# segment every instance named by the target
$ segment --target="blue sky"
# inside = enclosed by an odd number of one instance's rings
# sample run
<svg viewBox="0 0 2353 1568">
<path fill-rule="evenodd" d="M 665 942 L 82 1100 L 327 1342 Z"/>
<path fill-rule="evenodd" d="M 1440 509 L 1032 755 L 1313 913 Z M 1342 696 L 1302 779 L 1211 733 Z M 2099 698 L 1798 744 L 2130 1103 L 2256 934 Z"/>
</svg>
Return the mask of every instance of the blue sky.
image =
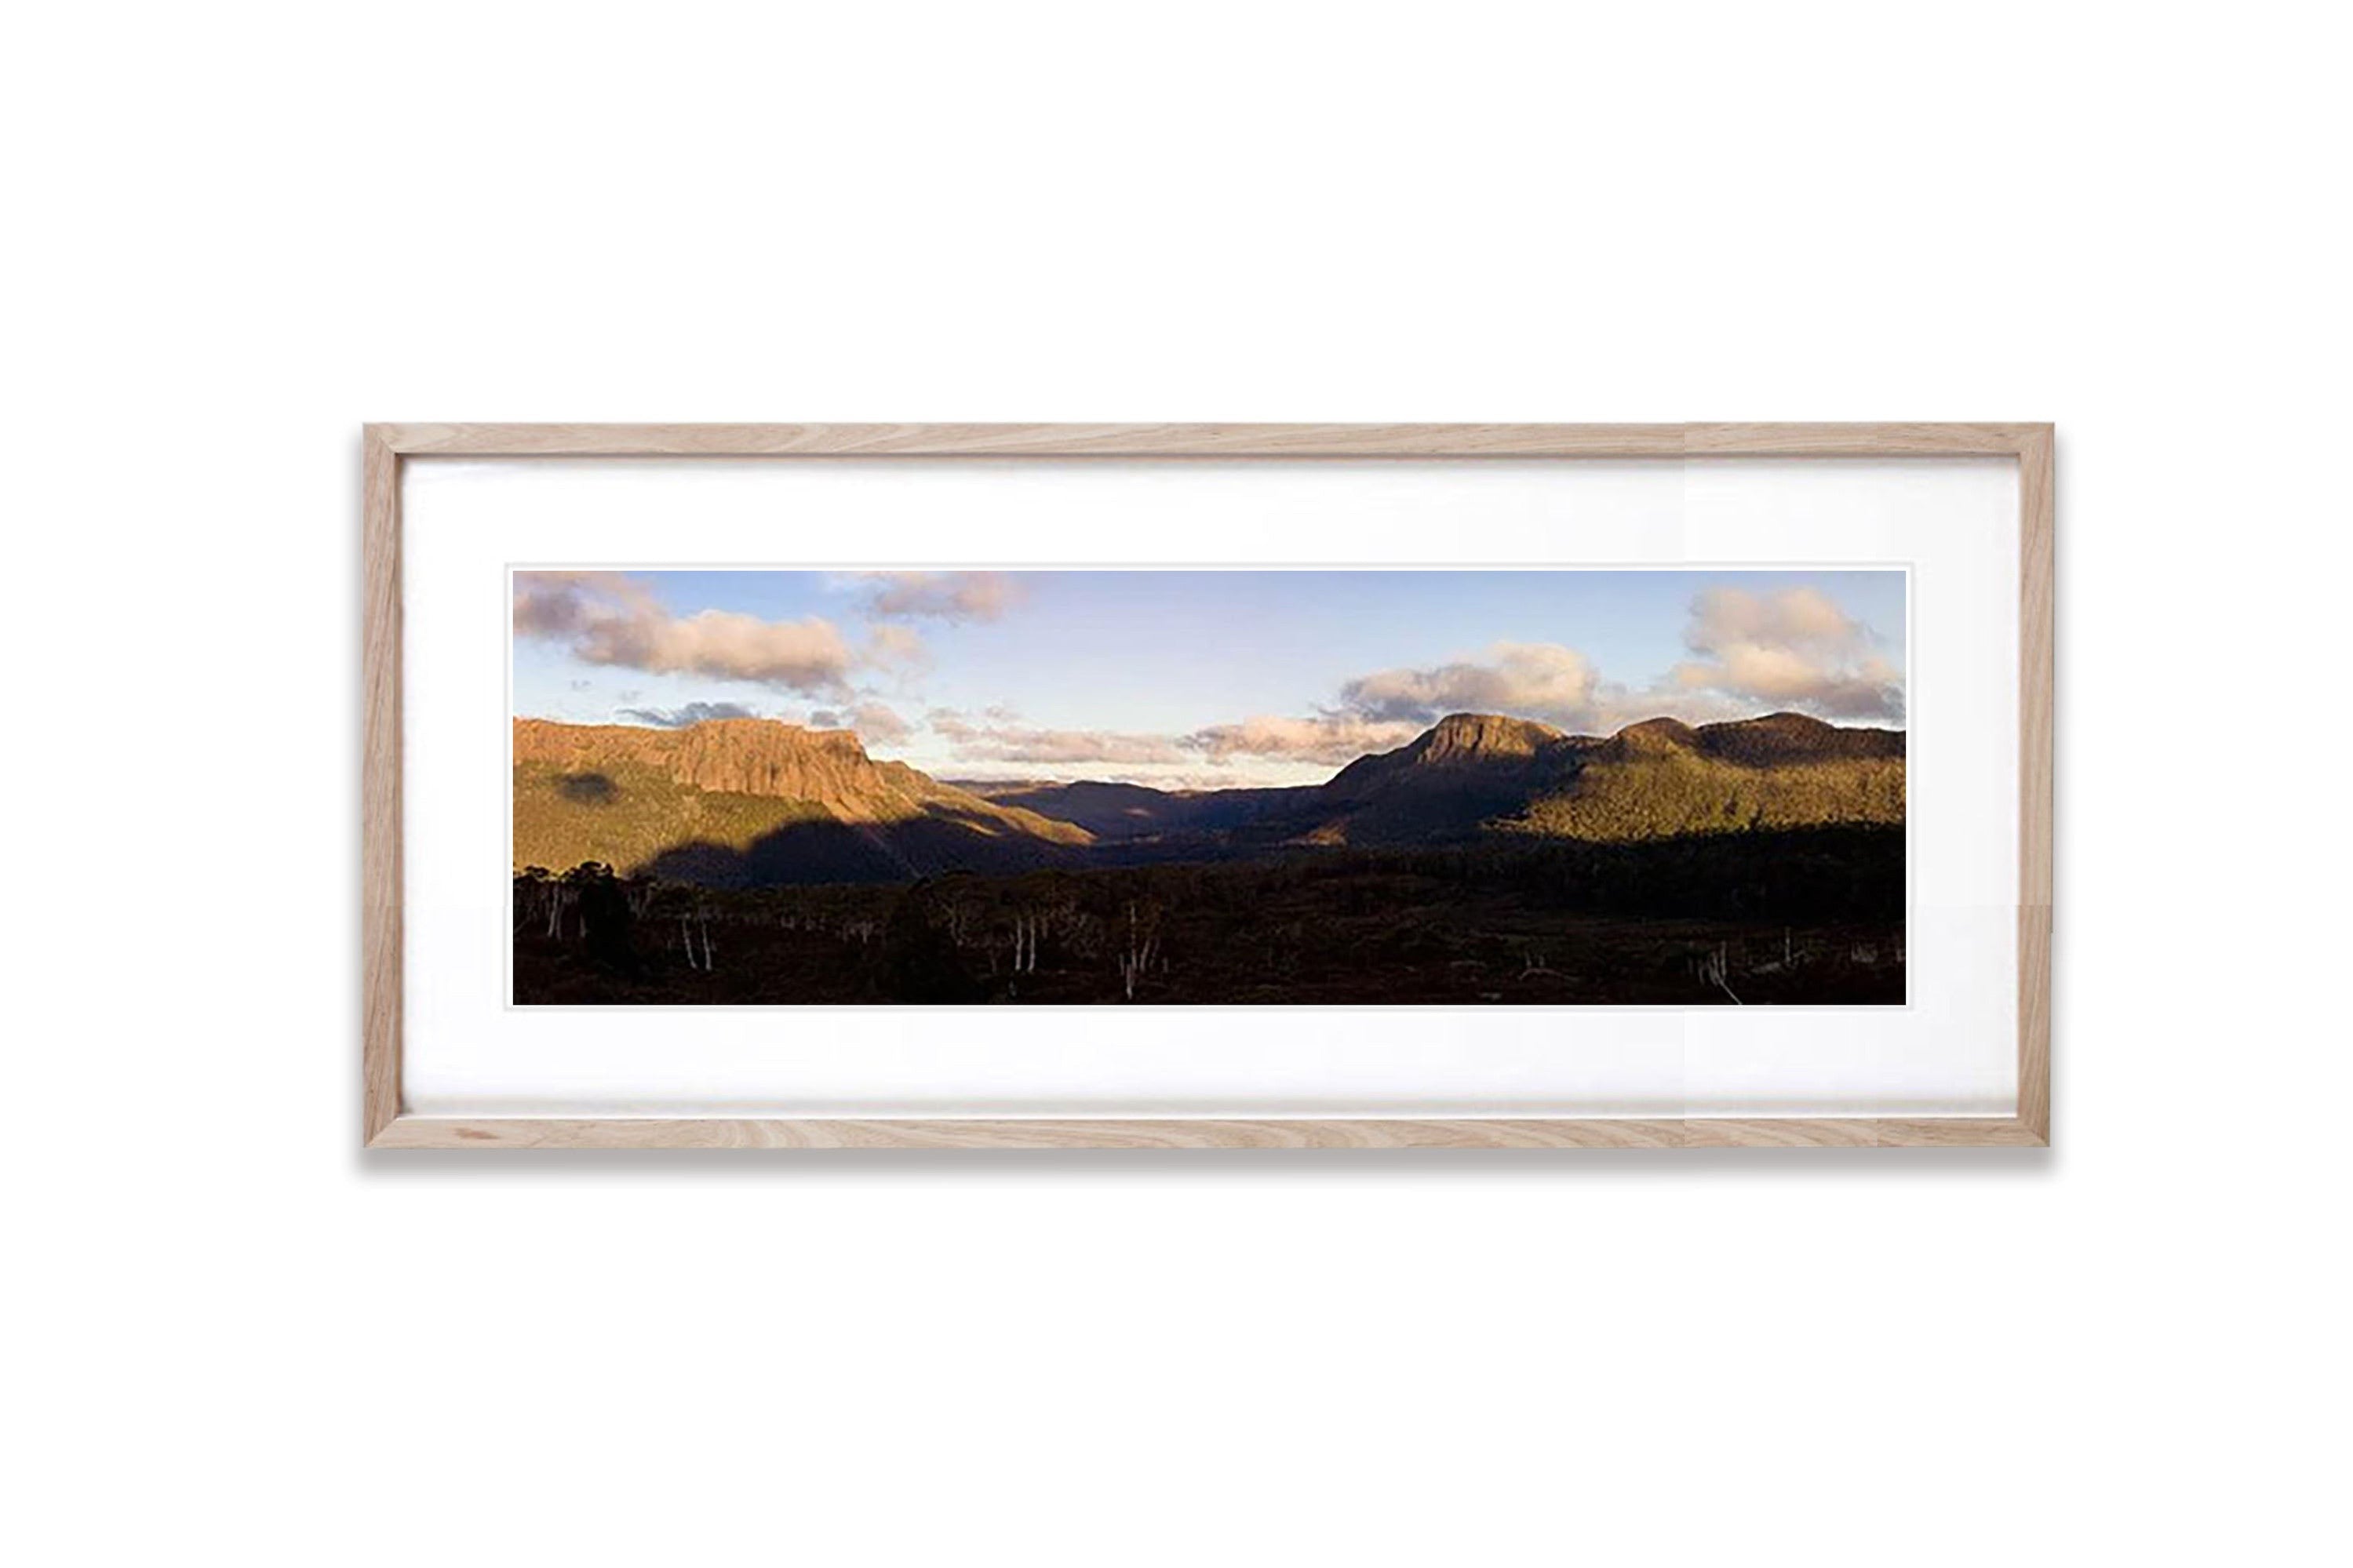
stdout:
<svg viewBox="0 0 2353 1568">
<path fill-rule="evenodd" d="M 517 572 L 513 702 L 517 714 L 586 722 L 664 723 L 734 713 L 858 729 L 871 751 L 947 777 L 1115 777 L 1191 785 L 1312 782 L 1360 752 L 1401 743 L 1446 710 L 1501 710 L 1593 734 L 1664 712 L 1698 721 L 1789 709 L 1845 723 L 1903 723 L 1905 581 L 1901 571 L 1368 571 L 823 573 L 749 571 Z"/>
</svg>

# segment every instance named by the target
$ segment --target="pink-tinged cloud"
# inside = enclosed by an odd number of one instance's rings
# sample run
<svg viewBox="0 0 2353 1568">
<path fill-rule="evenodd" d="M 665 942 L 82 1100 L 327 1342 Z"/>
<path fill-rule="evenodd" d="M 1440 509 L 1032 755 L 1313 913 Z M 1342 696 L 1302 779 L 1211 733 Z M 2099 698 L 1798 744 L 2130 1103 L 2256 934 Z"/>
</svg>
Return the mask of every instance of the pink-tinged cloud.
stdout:
<svg viewBox="0 0 2353 1568">
<path fill-rule="evenodd" d="M 1309 718 L 1254 717 L 1234 723 L 1208 726 L 1185 738 L 1183 743 L 1220 763 L 1238 758 L 1273 759 L 1344 764 L 1367 753 L 1394 749 L 1414 739 L 1422 726 L 1416 721 L 1371 720 L 1350 714 L 1325 714 Z"/>
<path fill-rule="evenodd" d="M 994 722 L 976 724 L 955 710 L 933 710 L 926 717 L 931 729 L 949 743 L 959 760 L 1058 764 L 1097 763 L 1131 765 L 1185 762 L 1192 756 L 1176 737 L 1102 731 L 1047 729 Z"/>
<path fill-rule="evenodd" d="M 1020 600 L 1024 590 L 1018 579 L 1003 573 L 900 571 L 862 574 L 871 588 L 867 608 L 877 616 L 909 618 L 929 617 L 953 621 L 996 621 Z"/>
<path fill-rule="evenodd" d="M 1712 692 L 1737 703 L 1808 710 L 1827 718 L 1901 721 L 1905 711 L 1903 678 L 1878 649 L 1872 629 L 1844 614 L 1828 596 L 1810 587 L 1760 595 L 1738 588 L 1716 588 L 1699 595 L 1694 602 L 1684 642 L 1700 658 L 1676 666 L 1668 679 L 1671 688 L 1687 693 Z"/>
<path fill-rule="evenodd" d="M 810 712 L 807 721 L 813 729 L 852 729 L 869 745 L 895 746 L 912 737 L 916 728 L 887 705 L 877 701 L 865 701 L 844 710 L 822 709 Z"/>
<path fill-rule="evenodd" d="M 1592 713 L 1597 683 L 1595 670 L 1582 654 L 1559 644 L 1505 643 L 1495 644 L 1482 659 L 1457 661 L 1431 668 L 1384 669 L 1346 682 L 1339 694 L 1342 708 L 1367 719 L 1427 724 L 1453 711 L 1502 712 L 1566 724 L 1580 723 Z"/>
<path fill-rule="evenodd" d="M 929 652 L 920 634 L 911 627 L 884 622 L 868 627 L 866 655 L 869 662 L 879 667 L 904 673 L 913 673 L 928 668 L 931 662 Z"/>
<path fill-rule="evenodd" d="M 817 616 L 797 622 L 773 622 L 733 612 L 706 610 L 687 617 L 671 616 L 642 585 L 614 573 L 516 573 L 513 586 L 513 626 L 519 635 L 561 643 L 571 656 L 591 664 L 749 681 L 812 695 L 842 695 L 858 658 L 834 625 Z"/>
</svg>

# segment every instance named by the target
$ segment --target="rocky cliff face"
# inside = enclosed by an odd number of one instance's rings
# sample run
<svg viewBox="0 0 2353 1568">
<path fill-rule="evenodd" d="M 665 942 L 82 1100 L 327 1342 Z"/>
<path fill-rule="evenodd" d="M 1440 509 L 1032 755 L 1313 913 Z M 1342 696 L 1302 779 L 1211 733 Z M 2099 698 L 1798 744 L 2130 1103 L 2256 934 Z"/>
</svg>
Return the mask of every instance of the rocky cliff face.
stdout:
<svg viewBox="0 0 2353 1568">
<path fill-rule="evenodd" d="M 1322 789 L 1325 803 L 1358 802 L 1401 792 L 1445 792 L 1496 786 L 1545 769 L 1585 742 L 1541 723 L 1498 715 L 1463 713 L 1447 716 L 1407 745 L 1391 752 L 1363 756 L 1345 768 Z"/>
<path fill-rule="evenodd" d="M 672 730 L 615 725 L 577 726 L 540 720 L 516 720 L 513 726 L 514 763 L 547 764 L 568 773 L 588 773 L 624 763 L 658 768 L 673 783 L 697 791 L 805 802 L 843 824 L 887 823 L 941 814 L 1060 844 L 1084 844 L 1090 836 L 1075 826 L 988 802 L 939 783 L 904 764 L 870 759 L 854 731 L 812 730 L 767 720 L 720 720 Z"/>
<path fill-rule="evenodd" d="M 814 731 L 767 721 L 716 721 L 676 730 L 517 720 L 513 722 L 514 865 L 559 871 L 593 859 L 627 873 L 713 886 L 755 886 L 787 882 L 908 879 L 956 869 L 1004 872 L 1071 863 L 1092 840 L 1083 828 L 948 787 L 903 764 L 874 761 L 849 731 Z"/>
<path fill-rule="evenodd" d="M 1562 731 L 1538 722 L 1499 715 L 1464 713 L 1449 715 L 1404 749 L 1413 764 L 1430 766 L 1468 765 L 1525 762 L 1546 752 L 1570 738 Z"/>
</svg>

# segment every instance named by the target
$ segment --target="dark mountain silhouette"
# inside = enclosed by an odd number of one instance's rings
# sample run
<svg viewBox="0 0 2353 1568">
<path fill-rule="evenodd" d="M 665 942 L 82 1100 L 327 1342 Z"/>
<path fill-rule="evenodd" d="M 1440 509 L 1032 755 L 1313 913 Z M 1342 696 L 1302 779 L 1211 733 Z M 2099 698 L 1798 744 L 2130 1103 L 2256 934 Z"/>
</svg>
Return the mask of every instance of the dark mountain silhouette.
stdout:
<svg viewBox="0 0 2353 1568">
<path fill-rule="evenodd" d="M 1296 806 L 1320 786 L 1306 786 L 1171 792 L 1124 782 L 1087 781 L 1061 784 L 1029 781 L 950 781 L 946 783 L 1003 806 L 1019 807 L 1085 828 L 1100 844 L 1231 829 Z"/>
<path fill-rule="evenodd" d="M 1750 720 L 1708 724 L 1695 729 L 1671 719 L 1657 719 L 1627 727 L 1611 739 L 1618 750 L 1602 752 L 1609 758 L 1690 750 L 1713 759 L 1755 767 L 1852 760 L 1902 760 L 1906 753 L 1904 731 L 1862 728 L 1843 728 L 1795 712 L 1779 712 Z"/>
<path fill-rule="evenodd" d="M 1300 805 L 1287 830 L 1307 842 L 1321 844 L 1390 844 L 1455 838 L 1475 831 L 1488 820 L 1520 810 L 1534 797 L 1572 777 L 1584 749 L 1596 743 L 1540 723 L 1501 716 L 1466 713 L 1448 716 L 1401 749 L 1358 758 Z"/>
</svg>

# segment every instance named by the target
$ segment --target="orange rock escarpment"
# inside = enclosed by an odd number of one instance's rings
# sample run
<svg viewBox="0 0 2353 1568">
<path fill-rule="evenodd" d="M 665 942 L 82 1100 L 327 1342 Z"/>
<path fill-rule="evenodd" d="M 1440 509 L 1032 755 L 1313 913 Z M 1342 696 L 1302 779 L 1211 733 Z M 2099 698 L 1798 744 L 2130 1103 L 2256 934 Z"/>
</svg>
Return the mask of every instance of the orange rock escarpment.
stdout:
<svg viewBox="0 0 2353 1568">
<path fill-rule="evenodd" d="M 670 730 L 621 725 L 572 725 L 546 720 L 518 719 L 513 721 L 513 761 L 585 772 L 626 763 L 659 768 L 677 783 L 705 791 L 807 801 L 845 823 L 886 823 L 923 816 L 934 807 L 947 806 L 976 822 L 996 817 L 1009 828 L 1059 843 L 1083 844 L 1091 838 L 1082 829 L 1018 808 L 1000 806 L 940 783 L 904 763 L 871 760 L 853 731 L 815 730 L 768 720 L 717 720 Z"/>
</svg>

